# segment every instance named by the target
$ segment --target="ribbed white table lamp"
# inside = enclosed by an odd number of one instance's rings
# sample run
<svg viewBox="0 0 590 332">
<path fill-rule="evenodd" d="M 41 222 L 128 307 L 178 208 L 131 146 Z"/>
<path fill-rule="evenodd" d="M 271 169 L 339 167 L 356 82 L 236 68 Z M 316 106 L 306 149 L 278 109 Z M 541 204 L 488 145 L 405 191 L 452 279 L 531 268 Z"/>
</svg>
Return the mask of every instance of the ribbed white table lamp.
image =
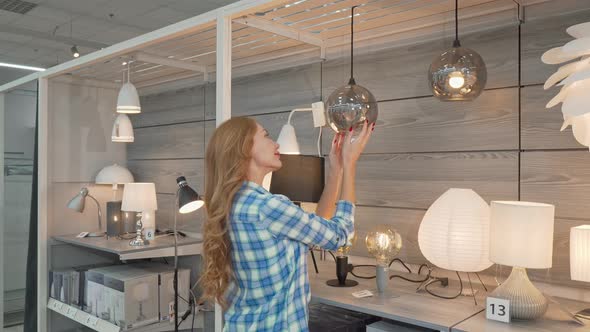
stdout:
<svg viewBox="0 0 590 332">
<path fill-rule="evenodd" d="M 490 260 L 495 263 L 513 267 L 511 274 L 498 288 L 491 293 L 492 297 L 504 298 L 510 300 L 510 314 L 513 319 L 535 319 L 543 316 L 547 308 L 547 298 L 532 284 L 527 275 L 526 268 L 544 269 L 552 267 L 554 220 L 554 206 L 549 204 L 514 201 L 491 201 L 490 228 Z"/>
</svg>

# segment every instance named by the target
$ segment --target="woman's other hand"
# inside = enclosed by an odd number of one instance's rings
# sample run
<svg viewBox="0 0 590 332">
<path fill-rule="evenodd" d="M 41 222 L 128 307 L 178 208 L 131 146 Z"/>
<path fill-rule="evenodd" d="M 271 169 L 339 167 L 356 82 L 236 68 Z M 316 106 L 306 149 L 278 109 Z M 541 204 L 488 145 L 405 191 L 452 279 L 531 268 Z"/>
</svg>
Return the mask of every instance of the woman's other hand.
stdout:
<svg viewBox="0 0 590 332">
<path fill-rule="evenodd" d="M 345 135 L 342 133 L 336 133 L 332 141 L 331 150 L 329 156 L 329 174 L 340 175 L 343 169 L 342 148 L 343 144 Z"/>
</svg>

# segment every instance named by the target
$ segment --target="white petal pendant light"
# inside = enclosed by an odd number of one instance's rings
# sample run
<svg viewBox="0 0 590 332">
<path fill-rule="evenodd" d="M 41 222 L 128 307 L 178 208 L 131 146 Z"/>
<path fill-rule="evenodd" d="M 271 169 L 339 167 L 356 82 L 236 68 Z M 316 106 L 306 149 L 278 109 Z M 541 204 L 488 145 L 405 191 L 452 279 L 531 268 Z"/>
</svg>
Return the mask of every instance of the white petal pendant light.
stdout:
<svg viewBox="0 0 590 332">
<path fill-rule="evenodd" d="M 590 37 L 590 22 L 586 22 L 586 23 L 577 24 L 570 27 L 566 29 L 566 32 L 571 36 L 575 38 L 581 38 Z"/>
<path fill-rule="evenodd" d="M 590 70 L 590 59 L 586 59 L 571 63 L 561 66 L 558 71 L 551 75 L 546 81 L 544 85 L 544 89 L 546 90 L 550 88 L 561 81 L 567 78 L 572 74 L 578 72 L 583 71 Z"/>
<path fill-rule="evenodd" d="M 546 108 L 551 108 L 562 102 L 561 109 L 564 119 L 562 131 L 570 125 L 575 139 L 581 144 L 585 146 L 590 146 L 590 108 L 587 107 L 590 103 L 590 61 L 590 22 L 570 26 L 566 31 L 571 36 L 576 38 L 560 47 L 556 47 L 548 50 L 542 55 L 541 60 L 547 64 L 557 64 L 570 61 L 579 58 L 577 61 L 563 65 L 545 81 L 544 90 L 557 85 L 562 89 L 547 103 Z"/>
<path fill-rule="evenodd" d="M 136 114 L 141 113 L 141 109 L 139 97 L 137 90 L 134 85 L 130 81 L 130 64 L 128 64 L 127 78 L 127 82 L 123 84 L 119 92 L 117 102 L 117 113 L 132 114 Z"/>
<path fill-rule="evenodd" d="M 567 89 L 567 93 L 564 100 L 563 99 L 562 110 L 563 114 L 570 116 L 578 116 L 586 114 L 589 112 L 588 105 L 590 105 L 590 96 L 588 92 L 590 88 L 590 80 L 581 81 L 575 82 L 572 86 Z"/>
<path fill-rule="evenodd" d="M 129 118 L 126 114 L 118 114 L 113 126 L 112 133 L 112 142 L 120 142 L 129 143 L 134 142 L 134 136 L 132 124 Z"/>
<path fill-rule="evenodd" d="M 431 263 L 438 267 L 454 271 L 467 272 L 479 272 L 489 267 L 493 264 L 489 259 L 489 229 L 490 221 L 489 217 L 490 209 L 487 203 L 476 193 L 470 189 L 451 188 L 438 198 L 429 208 L 423 218 L 418 231 L 418 242 L 421 252 Z"/>
</svg>

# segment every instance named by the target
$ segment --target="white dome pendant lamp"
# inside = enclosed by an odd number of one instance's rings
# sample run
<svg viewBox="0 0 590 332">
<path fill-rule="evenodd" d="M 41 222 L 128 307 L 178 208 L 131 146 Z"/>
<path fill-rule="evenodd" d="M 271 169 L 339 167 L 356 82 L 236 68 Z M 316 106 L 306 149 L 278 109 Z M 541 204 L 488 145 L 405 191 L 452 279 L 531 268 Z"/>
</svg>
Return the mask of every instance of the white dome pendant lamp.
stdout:
<svg viewBox="0 0 590 332">
<path fill-rule="evenodd" d="M 134 142 L 134 136 L 132 124 L 129 118 L 126 114 L 118 114 L 113 126 L 112 133 L 112 142 L 118 142 L 129 143 Z"/>
<path fill-rule="evenodd" d="M 134 85 L 130 81 L 130 63 L 128 63 L 128 66 L 126 83 L 124 83 L 119 92 L 117 102 L 117 113 L 128 114 L 136 114 L 141 113 L 141 109 L 139 97 L 137 90 Z"/>
</svg>

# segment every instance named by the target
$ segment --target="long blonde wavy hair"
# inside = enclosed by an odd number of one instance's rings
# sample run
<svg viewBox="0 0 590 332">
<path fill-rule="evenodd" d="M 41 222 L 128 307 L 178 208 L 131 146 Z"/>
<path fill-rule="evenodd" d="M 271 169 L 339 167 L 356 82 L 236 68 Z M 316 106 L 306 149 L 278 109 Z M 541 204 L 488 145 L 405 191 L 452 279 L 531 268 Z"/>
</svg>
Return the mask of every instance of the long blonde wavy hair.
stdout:
<svg viewBox="0 0 590 332">
<path fill-rule="evenodd" d="M 229 215 L 235 194 L 240 188 L 243 181 L 247 179 L 248 166 L 251 156 L 253 141 L 257 128 L 256 120 L 244 117 L 236 117 L 225 122 L 215 130 L 208 144 L 206 154 L 205 204 L 207 212 L 207 217 L 203 227 L 204 240 L 203 247 L 204 270 L 199 282 L 201 287 L 203 300 L 216 300 L 223 308 L 227 308 L 227 302 L 224 295 L 231 281 L 233 274 L 231 263 L 231 245 L 228 230 Z"/>
</svg>

